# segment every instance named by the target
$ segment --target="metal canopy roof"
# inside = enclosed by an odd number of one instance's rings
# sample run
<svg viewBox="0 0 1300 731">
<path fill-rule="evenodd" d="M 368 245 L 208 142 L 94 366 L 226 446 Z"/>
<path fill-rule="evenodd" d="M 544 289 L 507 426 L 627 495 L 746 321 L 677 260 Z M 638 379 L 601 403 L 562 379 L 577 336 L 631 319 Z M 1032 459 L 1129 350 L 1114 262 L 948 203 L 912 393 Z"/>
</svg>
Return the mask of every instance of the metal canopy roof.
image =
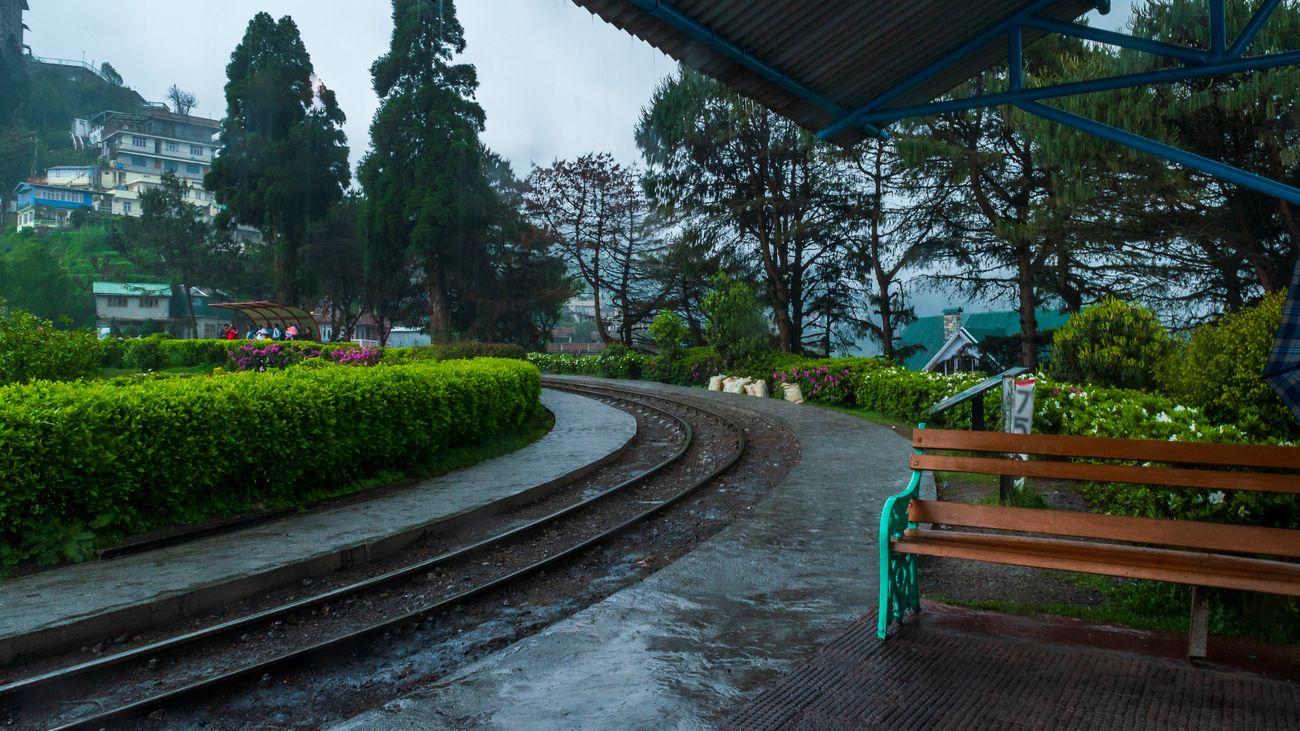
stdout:
<svg viewBox="0 0 1300 731">
<path fill-rule="evenodd" d="M 742 3 L 711 0 L 572 0 L 601 18 L 813 131 L 823 130 L 888 93 L 893 97 L 874 108 L 884 110 L 927 102 L 985 69 L 1008 59 L 1007 25 L 1028 11 L 1045 20 L 1069 21 L 1103 4 L 1093 0 L 889 0 L 821 0 L 812 3 L 787 0 L 750 0 Z M 847 145 L 870 135 L 869 128 L 857 125 L 830 132 L 828 139 Z M 966 47 L 968 51 L 958 62 L 925 72 Z M 1044 35 L 1041 30 L 1025 29 L 1025 44 Z"/>
<path fill-rule="evenodd" d="M 251 301 L 249 302 L 221 303 L 212 303 L 211 307 L 233 310 L 247 317 L 255 324 L 270 326 L 274 324 L 296 324 L 301 332 L 309 327 L 314 329 L 316 323 L 314 317 L 303 308 L 267 301 Z"/>
</svg>

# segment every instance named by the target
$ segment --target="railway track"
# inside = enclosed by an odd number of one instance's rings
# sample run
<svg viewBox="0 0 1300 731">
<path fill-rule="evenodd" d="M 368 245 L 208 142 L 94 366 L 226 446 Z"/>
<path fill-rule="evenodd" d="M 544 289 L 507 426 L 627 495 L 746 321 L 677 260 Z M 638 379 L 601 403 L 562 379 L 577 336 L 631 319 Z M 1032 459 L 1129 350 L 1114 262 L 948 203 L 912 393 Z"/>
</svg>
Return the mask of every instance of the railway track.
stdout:
<svg viewBox="0 0 1300 731">
<path fill-rule="evenodd" d="M 691 495 L 735 464 L 746 451 L 745 430 L 729 416 L 709 407 L 606 386 L 547 383 L 548 387 L 598 398 L 658 421 L 678 436 L 670 452 L 637 474 L 597 490 L 589 486 L 579 494 L 555 498 L 567 504 L 526 517 L 482 537 L 361 580 L 86 662 L 71 664 L 0 685 L 0 704 L 22 728 L 97 729 L 131 722 L 163 708 L 181 707 L 190 699 L 215 695 L 242 682 L 349 656 L 377 639 L 433 623 L 473 599 L 532 579 L 651 519 Z M 256 658 L 225 659 L 226 649 L 253 635 L 279 638 Z M 341 622 L 331 619 L 331 610 L 373 603 L 389 607 L 381 619 Z M 444 590 L 427 591 L 432 576 Z M 410 599 L 393 604 L 394 595 Z"/>
</svg>

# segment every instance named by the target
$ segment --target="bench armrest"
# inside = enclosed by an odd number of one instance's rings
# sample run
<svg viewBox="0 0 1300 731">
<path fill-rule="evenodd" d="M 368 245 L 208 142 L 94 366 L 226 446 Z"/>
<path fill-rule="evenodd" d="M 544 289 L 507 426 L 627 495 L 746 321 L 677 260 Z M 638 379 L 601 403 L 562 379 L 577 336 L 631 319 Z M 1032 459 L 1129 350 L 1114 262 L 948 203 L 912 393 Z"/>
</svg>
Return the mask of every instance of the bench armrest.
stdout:
<svg viewBox="0 0 1300 731">
<path fill-rule="evenodd" d="M 908 511 L 911 500 L 919 496 L 919 488 L 924 472 L 914 470 L 909 484 L 902 492 L 887 499 L 882 512 L 879 539 L 880 563 L 878 625 L 878 638 L 885 639 L 889 623 L 897 621 L 901 622 L 907 614 L 920 608 L 915 555 L 891 552 L 891 540 L 903 536 L 904 531 L 916 525 L 909 520 Z"/>
</svg>

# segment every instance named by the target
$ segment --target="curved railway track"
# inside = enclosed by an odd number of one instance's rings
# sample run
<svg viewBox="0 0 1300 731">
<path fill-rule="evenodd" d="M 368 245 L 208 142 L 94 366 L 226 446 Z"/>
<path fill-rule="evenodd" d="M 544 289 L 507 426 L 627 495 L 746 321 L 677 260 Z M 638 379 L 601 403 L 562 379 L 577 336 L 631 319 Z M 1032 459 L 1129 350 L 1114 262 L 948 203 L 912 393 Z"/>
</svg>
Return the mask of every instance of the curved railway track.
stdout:
<svg viewBox="0 0 1300 731">
<path fill-rule="evenodd" d="M 369 578 L 87 662 L 78 663 L 0 685 L 0 707 L 9 708 L 21 727 L 52 727 L 60 729 L 99 729 L 138 719 L 157 709 L 182 705 L 187 699 L 210 695 L 245 680 L 350 655 L 378 637 L 427 623 L 472 599 L 538 575 L 654 517 L 696 492 L 734 465 L 746 451 L 745 429 L 724 413 L 704 406 L 606 386 L 548 382 L 546 386 L 615 403 L 668 423 L 680 438 L 671 453 L 640 473 L 598 491 L 589 490 L 566 505 L 484 537 Z M 227 646 L 254 633 L 272 634 L 291 624 L 300 638 L 326 633 L 325 639 L 299 640 L 253 661 L 222 668 L 214 658 Z M 330 608 L 406 591 L 421 598 L 397 613 L 359 626 L 334 627 L 327 618 Z M 459 572 L 473 577 L 468 585 L 431 600 L 411 588 L 429 576 Z"/>
</svg>

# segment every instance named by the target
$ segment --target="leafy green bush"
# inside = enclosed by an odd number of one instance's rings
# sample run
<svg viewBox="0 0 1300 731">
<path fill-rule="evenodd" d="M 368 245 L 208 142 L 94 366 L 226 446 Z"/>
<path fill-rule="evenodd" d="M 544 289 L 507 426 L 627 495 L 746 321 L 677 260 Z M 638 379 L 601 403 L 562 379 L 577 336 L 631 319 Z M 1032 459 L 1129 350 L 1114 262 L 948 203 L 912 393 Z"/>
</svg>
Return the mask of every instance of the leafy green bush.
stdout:
<svg viewBox="0 0 1300 731">
<path fill-rule="evenodd" d="M 366 368 L 291 368 L 279 371 L 231 373 L 220 377 L 146 378 L 123 384 L 94 381 L 0 386 L 0 527 L 0 556 L 10 567 L 52 543 L 66 545 L 96 524 L 108 532 L 135 532 L 259 508 L 298 505 L 380 471 L 416 469 L 433 463 L 450 447 L 469 444 L 521 424 L 535 412 L 541 390 L 537 369 L 521 361 L 485 359 Z"/>
<path fill-rule="evenodd" d="M 649 357 L 616 344 L 601 353 L 579 355 L 555 353 L 528 353 L 527 359 L 543 371 L 554 374 L 583 375 L 613 378 L 635 379 L 640 377 L 651 361 Z"/>
<path fill-rule="evenodd" d="M 1065 325 L 1055 331 L 1051 361 L 1051 374 L 1062 381 L 1123 388 L 1148 389 L 1155 386 L 1157 369 L 1171 350 L 1170 338 L 1153 313 L 1148 308 L 1108 297 L 1071 318 Z"/>
<path fill-rule="evenodd" d="M 21 310 L 3 311 L 3 301 L 0 301 L 0 385 L 6 384 L 25 383 L 34 380 L 67 380 L 97 376 L 102 348 L 92 332 L 85 330 L 65 331 L 54 327 L 53 323 Z"/>
<path fill-rule="evenodd" d="M 1184 404 L 1201 409 L 1210 423 L 1235 425 L 1252 436 L 1263 438 L 1294 438 L 1300 435 L 1300 427 L 1277 395 L 1260 376 L 1266 366 L 1275 336 L 1280 326 L 1285 292 L 1278 292 L 1265 298 L 1258 304 L 1196 329 L 1187 347 L 1174 353 L 1163 372 L 1166 391 Z"/>
<path fill-rule="evenodd" d="M 756 295 L 748 284 L 734 279 L 721 271 L 712 278 L 712 290 L 702 299 L 701 308 L 706 318 L 705 339 L 727 366 L 739 366 L 754 360 L 770 349 L 772 339 L 768 324 Z"/>
<path fill-rule="evenodd" d="M 492 343 L 484 343 L 476 341 L 458 341 L 458 342 L 403 348 L 385 348 L 383 358 L 389 363 L 400 363 L 427 360 L 441 361 L 485 357 L 523 360 L 527 359 L 528 353 L 523 347 L 514 344 Z"/>
<path fill-rule="evenodd" d="M 167 363 L 167 358 L 161 341 L 152 337 L 129 340 L 125 347 L 124 363 L 129 367 L 142 371 L 155 371 L 164 368 Z"/>
</svg>

